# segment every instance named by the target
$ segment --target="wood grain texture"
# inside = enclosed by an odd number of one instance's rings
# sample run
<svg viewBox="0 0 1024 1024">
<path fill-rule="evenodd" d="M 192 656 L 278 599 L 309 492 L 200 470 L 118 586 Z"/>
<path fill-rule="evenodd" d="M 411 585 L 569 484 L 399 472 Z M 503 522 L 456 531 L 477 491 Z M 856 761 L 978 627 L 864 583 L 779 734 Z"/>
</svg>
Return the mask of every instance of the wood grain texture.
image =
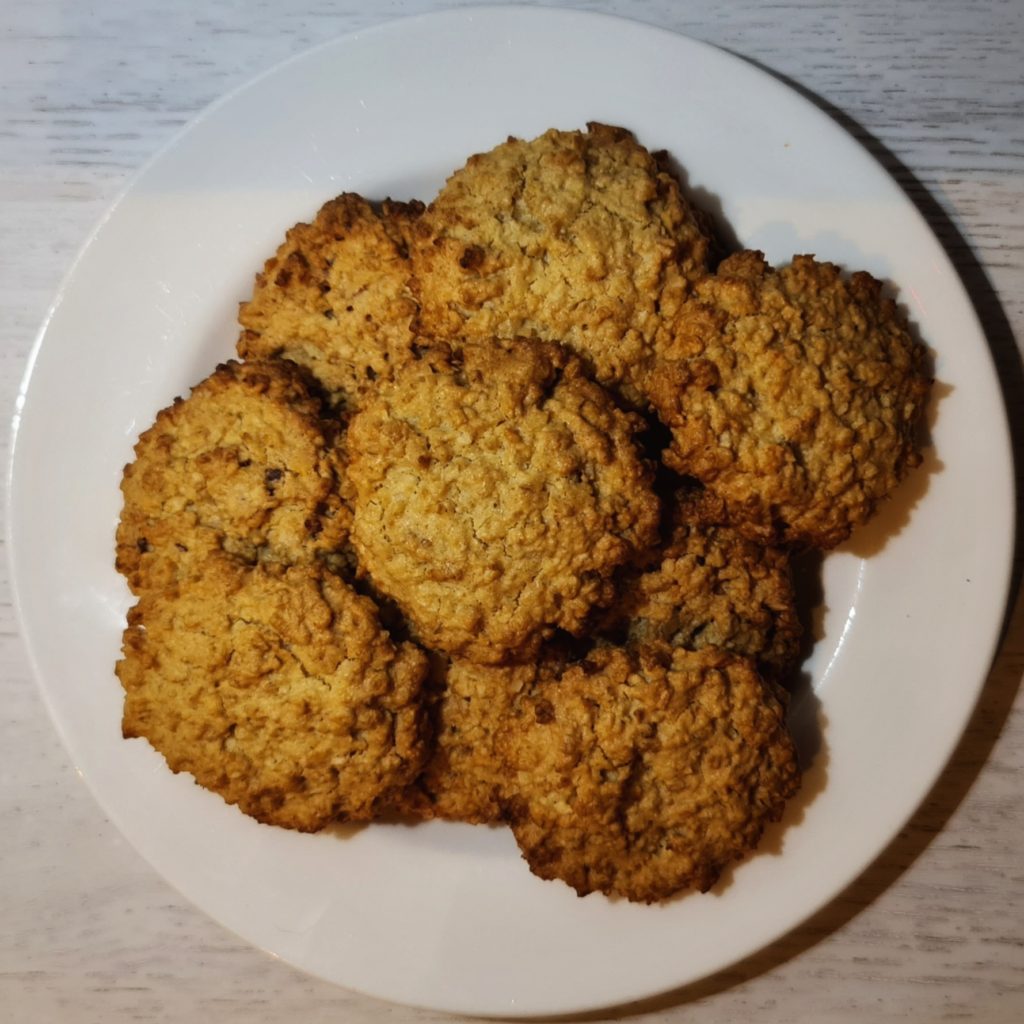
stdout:
<svg viewBox="0 0 1024 1024">
<path fill-rule="evenodd" d="M 978 709 L 955 756 L 924 805 L 874 865 L 834 902 L 789 936 L 724 973 L 627 1011 L 658 1022 L 758 1020 L 758 1024 L 969 1020 L 1007 1024 L 1024 1020 L 1024 709 L 1019 689 L 1024 667 L 1024 606 L 1018 598 Z M 846 3 L 737 1 L 716 5 L 665 0 L 566 5 L 612 11 L 695 36 L 743 55 L 800 89 L 866 145 L 901 183 L 946 247 L 974 300 L 1000 369 L 1018 454 L 1024 452 L 1024 378 L 1017 339 L 1024 339 L 1024 5 L 1017 0 L 852 0 Z M 70 766 L 30 677 L 11 604 L 5 559 L 0 575 L 0 1021 L 305 1021 L 426 1022 L 442 1015 L 389 1006 L 305 977 L 236 939 L 182 900 L 118 837 Z M 323 39 L 397 16 L 460 4 L 448 2 L 285 3 L 189 0 L 180 4 L 6 0 L 0 31 L 0 403 L 11 410 L 31 344 L 63 274 L 92 226 L 131 174 L 198 110 L 268 66 Z"/>
</svg>

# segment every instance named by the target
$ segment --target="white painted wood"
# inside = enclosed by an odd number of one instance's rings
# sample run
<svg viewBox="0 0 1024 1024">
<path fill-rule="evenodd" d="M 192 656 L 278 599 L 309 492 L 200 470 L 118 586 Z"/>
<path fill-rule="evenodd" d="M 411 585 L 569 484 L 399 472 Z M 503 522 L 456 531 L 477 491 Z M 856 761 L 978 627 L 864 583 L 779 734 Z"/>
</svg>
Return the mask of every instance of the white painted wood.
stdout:
<svg viewBox="0 0 1024 1024">
<path fill-rule="evenodd" d="M 59 281 L 94 222 L 137 167 L 205 104 L 279 60 L 329 37 L 397 16 L 459 4 L 426 0 L 350 3 L 115 0 L 6 0 L 0 19 L 0 408 L 11 410 L 29 349 Z M 762 1024 L 962 1019 L 1010 1024 L 1024 1019 L 1024 705 L 1018 690 L 1024 670 L 1024 605 L 1018 600 L 985 693 L 958 752 L 928 800 L 881 858 L 850 889 L 795 933 L 727 972 L 639 1008 L 653 1021 L 711 1022 L 756 1018 Z M 0 1021 L 317 1021 L 415 1022 L 440 1019 L 438 1015 L 379 1003 L 308 978 L 235 939 L 171 891 L 119 837 L 74 774 L 33 685 L 13 616 L 4 560 L 0 582 Z M 1018 449 L 1024 436 L 1024 377 L 1017 340 L 1024 342 L 1024 8 L 1020 0 L 851 0 L 847 3 L 736 0 L 713 6 L 687 0 L 567 4 L 609 10 L 702 38 L 748 57 L 805 90 L 876 153 L 923 210 L 971 290 L 1004 377 Z M 0 438 L 6 463 L 8 412 Z"/>
</svg>

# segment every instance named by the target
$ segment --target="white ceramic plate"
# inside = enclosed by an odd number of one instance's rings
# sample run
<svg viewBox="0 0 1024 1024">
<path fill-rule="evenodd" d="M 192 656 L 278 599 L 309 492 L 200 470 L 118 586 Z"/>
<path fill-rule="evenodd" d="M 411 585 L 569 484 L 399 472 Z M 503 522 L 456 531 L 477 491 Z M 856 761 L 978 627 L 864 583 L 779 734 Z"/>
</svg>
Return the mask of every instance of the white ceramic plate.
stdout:
<svg viewBox="0 0 1024 1024">
<path fill-rule="evenodd" d="M 527 1015 L 592 1009 L 664 991 L 714 971 L 772 941 L 836 894 L 884 848 L 935 780 L 968 719 L 993 652 L 1008 583 L 1012 526 L 1009 446 L 999 390 L 979 323 L 945 254 L 911 204 L 873 160 L 826 116 L 770 76 L 712 47 L 632 22 L 564 11 L 490 8 L 406 20 L 332 42 L 275 69 L 204 113 L 140 174 L 95 232 L 65 282 L 40 337 L 19 406 L 9 505 L 14 575 L 25 635 L 50 710 L 79 770 L 110 817 L 157 870 L 206 912 L 250 941 L 319 976 L 388 999 L 466 1013 Z M 652 908 L 575 895 L 565 886 L 531 877 L 506 831 L 455 825 L 383 826 L 307 837 L 259 825 L 166 768 L 146 743 L 119 738 L 121 692 L 112 671 L 129 596 L 111 563 L 119 478 L 137 435 L 161 408 L 233 351 L 235 306 L 287 227 L 339 191 L 427 199 L 467 156 L 515 134 L 529 138 L 550 126 L 578 127 L 592 119 L 629 126 L 651 148 L 667 148 L 681 164 L 696 195 L 715 201 L 740 240 L 780 262 L 807 251 L 890 280 L 935 357 L 934 451 L 875 524 L 825 562 L 822 634 L 806 667 L 814 687 L 793 711 L 801 736 L 821 739 L 803 794 L 755 855 L 713 891 Z"/>
</svg>

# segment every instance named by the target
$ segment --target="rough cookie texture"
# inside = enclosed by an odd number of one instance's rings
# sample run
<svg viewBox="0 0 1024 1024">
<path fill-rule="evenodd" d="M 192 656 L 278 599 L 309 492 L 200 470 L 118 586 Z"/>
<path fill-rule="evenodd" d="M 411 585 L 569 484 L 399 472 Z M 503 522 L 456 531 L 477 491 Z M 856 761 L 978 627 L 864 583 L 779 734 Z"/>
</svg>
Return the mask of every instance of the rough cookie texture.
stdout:
<svg viewBox="0 0 1024 1024">
<path fill-rule="evenodd" d="M 358 407 L 378 379 L 389 379 L 395 369 L 411 359 L 414 341 L 410 325 L 417 308 L 409 288 L 408 230 L 422 210 L 422 204 L 386 201 L 377 208 L 358 195 L 346 193 L 326 203 L 311 224 L 300 223 L 288 231 L 284 242 L 257 277 L 252 298 L 240 306 L 239 321 L 244 329 L 237 350 L 245 358 L 281 357 L 306 366 L 342 407 Z"/>
<path fill-rule="evenodd" d="M 413 229 L 412 257 L 421 331 L 430 337 L 486 339 L 524 335 L 565 343 L 584 356 L 600 383 L 625 385 L 628 397 L 633 370 L 647 356 L 664 318 L 675 315 L 691 283 L 707 273 L 708 241 L 673 175 L 625 129 L 590 123 L 586 132 L 551 130 L 531 142 L 512 138 L 489 152 L 474 156 L 450 179 Z"/>
<path fill-rule="evenodd" d="M 454 659 L 444 671 L 442 684 L 432 708 L 434 722 L 430 753 L 423 771 L 414 784 L 401 794 L 396 803 L 396 810 L 423 819 L 437 818 L 474 823 L 497 823 L 502 821 L 501 800 L 506 774 L 496 752 L 498 735 L 507 722 L 510 710 L 518 695 L 532 686 L 540 670 L 536 663 L 506 666 L 483 666 L 461 659 Z"/>
<path fill-rule="evenodd" d="M 228 363 L 161 412 L 135 446 L 135 460 L 125 468 L 122 484 L 124 502 L 117 534 L 117 567 L 136 594 L 170 585 L 209 553 L 222 550 L 249 562 L 267 560 L 298 564 L 338 548 L 347 536 L 351 515 L 339 496 L 339 462 L 329 425 L 320 419 L 321 405 L 308 389 L 303 372 L 291 364 L 274 362 Z"/>
<path fill-rule="evenodd" d="M 374 605 L 331 574 L 317 567 L 245 566 L 223 555 L 212 555 L 183 587 L 144 596 L 130 613 L 117 672 L 125 691 L 123 730 L 125 737 L 144 737 L 163 755 L 173 772 L 190 771 L 197 782 L 262 822 L 312 832 L 337 819 L 367 820 L 394 789 L 410 782 L 420 769 L 425 750 L 419 693 L 426 670 L 426 656 L 410 644 L 394 645 L 379 624 Z"/>
<path fill-rule="evenodd" d="M 629 642 L 644 644 L 658 642 L 693 650 L 714 646 L 755 660 L 761 672 L 780 681 L 796 666 L 802 635 L 788 552 L 751 541 L 734 529 L 704 522 L 699 494 L 681 493 L 674 507 L 671 537 L 654 567 L 627 576 L 603 624 L 604 629 L 623 634 Z"/>
<path fill-rule="evenodd" d="M 893 301 L 882 297 L 880 283 L 864 272 L 845 279 L 834 265 L 798 255 L 788 267 L 773 271 L 758 252 L 742 252 L 724 260 L 716 274 L 696 285 L 696 299 L 685 307 L 647 376 L 643 387 L 674 438 L 663 458 L 673 469 L 700 479 L 720 504 L 720 517 L 757 540 L 828 549 L 844 540 L 854 527 L 865 522 L 906 473 L 921 460 L 914 443 L 929 391 L 924 348 L 914 340 Z"/>
<path fill-rule="evenodd" d="M 511 340 L 503 344 L 467 345 L 458 355 L 435 351 L 403 369 L 350 423 L 348 475 L 353 488 L 353 546 L 375 585 L 403 609 L 419 639 L 428 647 L 487 663 L 529 659 L 556 627 L 578 634 L 591 608 L 613 597 L 610 572 L 656 538 L 659 505 L 650 488 L 651 471 L 633 447 L 636 418 L 620 411 L 604 390 L 583 376 L 580 361 L 556 345 Z"/>
<path fill-rule="evenodd" d="M 543 878 L 564 880 L 581 895 L 596 891 L 644 902 L 659 901 L 691 886 L 707 891 L 725 866 L 756 845 L 767 823 L 779 818 L 786 801 L 799 787 L 799 774 L 794 747 L 784 725 L 784 709 L 747 660 L 712 649 L 695 652 L 658 647 L 598 649 L 585 662 L 552 678 L 543 678 L 518 701 L 497 745 L 510 771 L 505 811 L 531 871 Z"/>
</svg>

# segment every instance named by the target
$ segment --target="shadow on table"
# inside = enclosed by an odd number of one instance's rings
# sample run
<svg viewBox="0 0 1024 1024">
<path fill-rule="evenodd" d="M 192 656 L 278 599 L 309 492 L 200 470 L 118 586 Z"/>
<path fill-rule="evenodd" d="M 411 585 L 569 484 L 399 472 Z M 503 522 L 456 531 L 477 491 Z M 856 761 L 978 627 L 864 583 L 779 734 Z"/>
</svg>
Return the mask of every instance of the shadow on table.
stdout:
<svg viewBox="0 0 1024 1024">
<path fill-rule="evenodd" d="M 1007 720 L 1020 683 L 1019 651 L 1024 650 L 1024 596 L 1020 592 L 1022 569 L 1021 539 L 1017 533 L 1008 609 L 998 649 L 981 695 L 964 734 L 946 768 L 908 824 L 856 881 L 808 920 L 770 946 L 709 977 L 657 997 L 593 1013 L 566 1016 L 553 1020 L 608 1020 L 657 1011 L 706 998 L 771 971 L 798 956 L 851 921 L 902 876 L 941 831 L 974 784 Z M 787 77 L 748 58 L 737 55 L 802 94 L 859 141 L 883 165 L 917 207 L 945 249 L 970 296 L 990 346 L 1008 409 L 1024 400 L 1024 370 L 1009 321 L 981 263 L 951 219 L 909 168 L 850 116 Z M 1024 417 L 1009 418 L 1017 485 L 1017 518 L 1021 522 L 1024 509 L 1021 466 L 1024 461 Z"/>
</svg>

